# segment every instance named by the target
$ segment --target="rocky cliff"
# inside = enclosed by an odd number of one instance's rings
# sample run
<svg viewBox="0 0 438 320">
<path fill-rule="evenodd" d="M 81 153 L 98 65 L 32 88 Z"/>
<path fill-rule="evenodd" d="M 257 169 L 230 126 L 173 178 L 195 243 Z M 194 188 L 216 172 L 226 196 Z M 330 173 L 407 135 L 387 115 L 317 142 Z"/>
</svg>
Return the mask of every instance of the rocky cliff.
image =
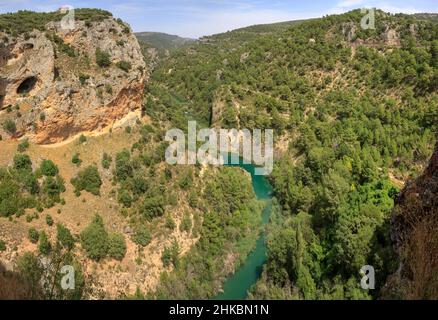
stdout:
<svg viewBox="0 0 438 320">
<path fill-rule="evenodd" d="M 49 21 L 43 27 L 19 34 L 11 35 L 9 30 L 0 30 L 0 125 L 0 133 L 4 137 L 16 137 L 27 136 L 36 143 L 45 144 L 60 142 L 80 132 L 100 130 L 110 126 L 133 111 L 140 109 L 144 83 L 147 79 L 148 72 L 137 40 L 127 24 L 110 16 L 98 19 L 77 20 L 73 29 L 65 29 L 59 20 Z"/>
<path fill-rule="evenodd" d="M 422 299 L 438 299 L 438 142 L 435 147 L 435 151 L 425 172 L 415 180 L 407 184 L 397 199 L 391 223 L 391 236 L 400 260 L 399 270 L 389 279 L 384 295 L 385 298 Z"/>
</svg>

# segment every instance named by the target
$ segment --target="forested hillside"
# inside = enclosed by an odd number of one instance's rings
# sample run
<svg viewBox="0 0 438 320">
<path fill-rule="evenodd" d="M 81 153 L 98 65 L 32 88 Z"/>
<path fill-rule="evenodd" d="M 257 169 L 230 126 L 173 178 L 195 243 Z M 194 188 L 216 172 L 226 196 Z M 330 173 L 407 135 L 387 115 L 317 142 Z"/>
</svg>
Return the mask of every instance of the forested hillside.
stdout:
<svg viewBox="0 0 438 320">
<path fill-rule="evenodd" d="M 276 139 L 275 169 L 270 178 L 277 198 L 276 211 L 268 228 L 268 260 L 262 278 L 252 291 L 253 298 L 356 299 L 377 298 L 387 276 L 397 267 L 389 232 L 389 222 L 394 200 L 405 181 L 419 174 L 430 156 L 436 136 L 438 96 L 438 24 L 429 16 L 390 15 L 377 10 L 375 29 L 364 30 L 359 27 L 362 14 L 358 11 L 302 22 L 273 32 L 261 33 L 254 37 L 238 31 L 205 38 L 198 44 L 179 50 L 157 68 L 146 90 L 147 103 L 145 108 L 153 120 L 184 128 L 188 119 L 196 119 L 205 125 L 247 128 L 275 128 Z M 366 264 L 373 265 L 376 271 L 376 290 L 367 292 L 359 288 L 359 269 Z"/>
<path fill-rule="evenodd" d="M 0 137 L 0 281 L 0 298 L 59 299 L 110 299 L 114 298 L 151 299 L 205 299 L 217 297 L 225 288 L 224 284 L 256 247 L 271 207 L 272 211 L 265 231 L 267 256 L 261 276 L 249 292 L 249 299 L 362 299 L 436 297 L 436 285 L 421 285 L 436 279 L 436 238 L 425 233 L 436 234 L 436 219 L 423 219 L 413 231 L 403 221 L 418 222 L 417 211 L 427 218 L 434 206 L 436 160 L 416 183 L 407 183 L 424 171 L 436 139 L 438 119 L 438 24 L 436 14 L 392 15 L 377 10 L 375 29 L 361 29 L 361 10 L 309 20 L 253 26 L 203 38 L 194 42 L 148 33 L 150 43 L 142 45 L 148 72 L 134 66 L 143 62 L 138 44 L 127 25 L 106 11 L 83 9 L 77 11 L 82 33 L 70 31 L 79 37 L 84 37 L 103 21 L 110 19 L 114 29 L 108 37 L 96 31 L 96 38 L 115 42 L 107 52 L 97 48 L 89 55 L 79 55 L 70 44 L 53 37 L 47 39 L 53 57 L 62 58 L 58 65 L 72 71 L 76 57 L 94 62 L 72 78 L 78 90 L 57 90 L 77 98 L 79 90 L 92 90 L 100 100 L 113 96 L 116 88 L 129 72 L 141 72 L 149 82 L 137 89 L 138 106 L 122 120 L 97 133 L 82 132 L 57 145 L 41 146 L 23 136 L 20 141 L 15 121 L 24 121 L 27 111 L 46 127 L 50 113 L 39 113 L 21 104 L 26 95 L 0 111 L 0 130 L 8 134 Z M 239 168 L 205 166 L 171 166 L 165 162 L 165 133 L 168 128 L 186 129 L 188 120 L 198 120 L 198 127 L 275 129 L 274 169 L 269 178 L 268 199 L 259 196 L 249 173 Z M 4 33 L 3 42 L 29 40 L 28 33 L 38 33 L 60 17 L 59 13 L 26 13 L 0 15 L 0 28 Z M 64 292 L 59 285 L 59 267 L 64 264 L 75 266 L 76 289 Z M 376 289 L 367 291 L 360 287 L 360 267 L 372 265 L 376 273 Z M 135 44 L 137 56 L 111 61 L 113 52 L 125 53 L 128 44 L 121 38 L 129 36 Z M 428 263 L 419 280 L 408 273 L 421 266 L 412 262 L 417 256 Z M 83 95 L 84 122 L 88 123 L 90 96 Z M 95 85 L 93 70 L 101 71 L 103 83 Z M 119 105 L 133 105 L 123 94 Z M 52 82 L 72 75 L 61 72 Z M 403 235 L 409 235 L 411 242 L 403 244 Z M 55 74 L 63 69 L 53 64 Z M 113 77 L 113 87 L 104 82 Z M 418 193 L 422 201 L 411 201 Z M 418 287 L 427 288 L 428 292 L 419 292 Z M 421 247 L 426 242 L 432 249 Z M 138 83 L 138 77 L 128 83 Z"/>
<path fill-rule="evenodd" d="M 181 47 L 196 40 L 188 38 L 183 38 L 175 35 L 171 35 L 163 33 L 157 32 L 139 32 L 135 34 L 138 40 L 147 44 L 151 47 L 160 50 L 165 50 L 172 51 Z"/>
<path fill-rule="evenodd" d="M 153 70 L 158 62 L 163 59 L 166 59 L 170 54 L 172 52 L 182 47 L 193 43 L 198 40 L 188 38 L 184 38 L 174 35 L 170 35 L 165 33 L 155 32 L 139 32 L 134 34 L 138 40 L 144 55 L 145 61 L 149 66 L 150 70 Z"/>
</svg>

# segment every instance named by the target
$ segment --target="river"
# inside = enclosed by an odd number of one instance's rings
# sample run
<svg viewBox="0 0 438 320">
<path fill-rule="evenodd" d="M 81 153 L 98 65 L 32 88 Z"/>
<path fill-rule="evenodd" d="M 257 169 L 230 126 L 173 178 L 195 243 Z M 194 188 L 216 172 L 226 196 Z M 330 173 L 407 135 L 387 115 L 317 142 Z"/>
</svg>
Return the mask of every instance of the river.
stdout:
<svg viewBox="0 0 438 320">
<path fill-rule="evenodd" d="M 250 253 L 245 261 L 236 272 L 227 279 L 223 286 L 223 293 L 213 299 L 217 300 L 242 300 L 247 298 L 248 291 L 258 280 L 262 272 L 263 266 L 267 259 L 267 250 L 265 240 L 265 233 L 263 231 L 257 241 L 255 249 Z M 262 213 L 262 220 L 264 225 L 268 224 L 271 211 L 272 188 L 265 176 L 258 176 L 254 175 L 255 166 L 252 165 L 242 164 L 242 160 L 240 165 L 228 165 L 231 166 L 236 166 L 242 168 L 251 174 L 253 188 L 258 199 L 266 202 L 265 206 Z"/>
</svg>

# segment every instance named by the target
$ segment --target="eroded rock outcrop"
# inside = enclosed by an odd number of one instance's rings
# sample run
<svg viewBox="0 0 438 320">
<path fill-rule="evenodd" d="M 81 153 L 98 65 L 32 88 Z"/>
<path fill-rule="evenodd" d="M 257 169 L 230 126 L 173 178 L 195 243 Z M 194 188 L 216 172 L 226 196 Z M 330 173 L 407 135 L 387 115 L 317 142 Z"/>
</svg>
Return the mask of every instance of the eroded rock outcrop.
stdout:
<svg viewBox="0 0 438 320">
<path fill-rule="evenodd" d="M 387 25 L 385 30 L 381 35 L 381 37 L 385 44 L 385 45 L 392 46 L 400 46 L 400 36 L 396 29 L 391 28 L 388 26 Z"/>
<path fill-rule="evenodd" d="M 16 132 L 5 132 L 5 128 L 0 128 L 2 136 L 27 136 L 36 143 L 45 144 L 60 142 L 80 132 L 99 130 L 112 125 L 116 121 L 121 119 L 133 111 L 140 109 L 144 83 L 147 79 L 148 73 L 139 44 L 128 26 L 118 20 L 108 18 L 100 21 L 91 22 L 77 21 L 73 30 L 63 29 L 60 22 L 49 22 L 43 30 L 34 30 L 28 34 L 24 34 L 14 37 L 0 31 L 0 88 L 0 117 L 6 117 L 6 113 L 17 105 L 21 115 L 12 120 L 16 123 Z M 96 51 L 100 52 L 100 58 L 96 56 Z"/>
<path fill-rule="evenodd" d="M 357 32 L 356 24 L 353 22 L 347 22 L 349 23 L 345 23 L 341 26 L 342 32 L 342 33 L 346 38 L 347 41 L 350 42 L 354 41 L 356 38 L 356 30 Z"/>
</svg>

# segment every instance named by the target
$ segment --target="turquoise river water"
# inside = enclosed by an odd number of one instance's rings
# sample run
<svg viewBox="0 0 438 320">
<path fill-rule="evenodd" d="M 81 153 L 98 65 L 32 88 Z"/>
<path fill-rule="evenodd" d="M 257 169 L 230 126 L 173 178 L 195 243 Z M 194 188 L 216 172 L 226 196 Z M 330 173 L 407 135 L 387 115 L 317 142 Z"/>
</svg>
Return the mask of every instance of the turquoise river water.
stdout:
<svg viewBox="0 0 438 320">
<path fill-rule="evenodd" d="M 264 232 L 262 232 L 256 243 L 254 250 L 249 254 L 245 261 L 236 272 L 227 279 L 223 286 L 223 293 L 213 299 L 218 300 L 242 300 L 246 298 L 248 291 L 252 285 L 256 283 L 261 274 L 263 266 L 267 259 L 266 251 L 267 251 Z M 262 220 L 264 225 L 268 224 L 271 211 L 272 188 L 265 176 L 260 176 L 254 175 L 255 166 L 251 164 L 242 164 L 242 158 L 239 165 L 228 165 L 231 166 L 236 166 L 242 168 L 251 174 L 253 188 L 258 199 L 266 202 L 265 206 L 262 213 Z"/>
</svg>

